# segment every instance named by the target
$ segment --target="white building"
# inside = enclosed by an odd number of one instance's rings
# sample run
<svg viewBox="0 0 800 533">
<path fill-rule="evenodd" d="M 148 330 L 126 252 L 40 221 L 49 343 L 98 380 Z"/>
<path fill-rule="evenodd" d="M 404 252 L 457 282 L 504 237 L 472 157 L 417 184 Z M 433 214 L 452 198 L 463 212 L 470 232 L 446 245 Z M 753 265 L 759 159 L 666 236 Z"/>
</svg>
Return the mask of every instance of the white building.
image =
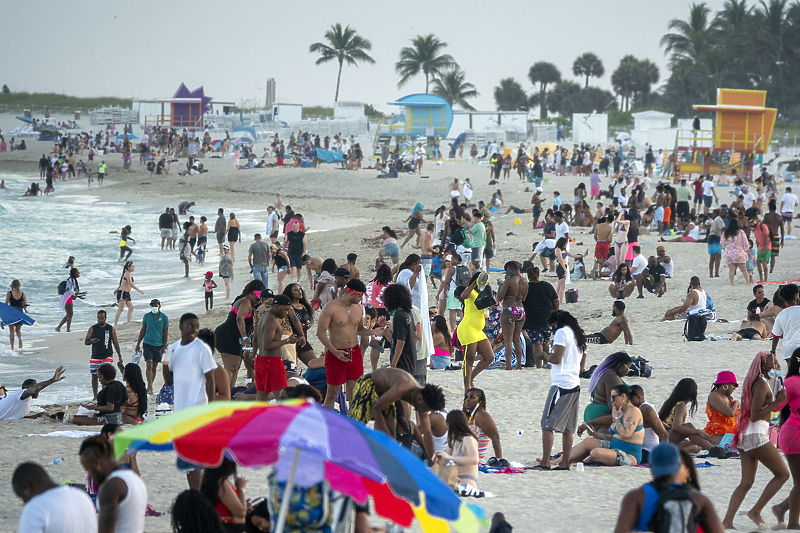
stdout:
<svg viewBox="0 0 800 533">
<path fill-rule="evenodd" d="M 589 114 L 573 113 L 573 143 L 603 144 L 608 141 L 608 114 L 589 113 Z"/>
<path fill-rule="evenodd" d="M 365 104 L 361 102 L 352 102 L 340 101 L 338 102 L 334 102 L 334 112 L 333 119 L 342 119 L 346 120 L 353 119 L 365 119 Z"/>
<path fill-rule="evenodd" d="M 667 149 L 672 150 L 675 144 L 677 128 L 671 128 L 673 114 L 652 110 L 632 114 L 634 121 L 634 128 L 631 134 L 631 139 L 637 147 L 643 147 L 647 144 L 651 145 L 655 150 L 662 149 Z"/>
</svg>

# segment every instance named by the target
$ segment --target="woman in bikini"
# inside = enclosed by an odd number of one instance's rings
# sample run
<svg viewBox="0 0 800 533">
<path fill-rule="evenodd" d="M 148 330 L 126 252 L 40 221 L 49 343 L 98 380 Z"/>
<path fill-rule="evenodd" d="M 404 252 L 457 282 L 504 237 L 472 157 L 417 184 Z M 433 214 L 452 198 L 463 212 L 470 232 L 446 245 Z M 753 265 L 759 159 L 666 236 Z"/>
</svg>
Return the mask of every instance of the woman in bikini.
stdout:
<svg viewBox="0 0 800 533">
<path fill-rule="evenodd" d="M 230 213 L 227 231 L 227 237 L 230 248 L 231 256 L 231 260 L 235 262 L 235 254 L 234 250 L 236 241 L 241 242 L 240 222 L 236 218 L 234 213 Z"/>
<path fill-rule="evenodd" d="M 421 232 L 419 228 L 420 224 L 427 224 L 423 217 L 423 207 L 421 203 L 417 202 L 414 207 L 410 216 L 405 220 L 408 224 L 409 232 L 406 238 L 400 246 L 401 250 L 416 234 L 416 245 L 412 247 L 418 249 L 420 246 L 420 242 Z"/>
<path fill-rule="evenodd" d="M 450 365 L 453 350 L 451 336 L 447 322 L 444 316 L 436 314 L 431 321 L 431 329 L 434 348 L 434 352 L 431 356 L 431 369 L 443 369 Z"/>
<path fill-rule="evenodd" d="M 478 388 L 468 389 L 465 395 L 462 408 L 468 420 L 469 427 L 477 437 L 479 463 L 494 467 L 510 467 L 509 462 L 503 458 L 502 448 L 497 427 L 492 417 L 486 409 L 486 399 L 484 391 Z M 495 456 L 485 461 L 485 456 L 490 442 L 492 445 Z"/>
<path fill-rule="evenodd" d="M 786 402 L 786 391 L 781 384 L 777 393 L 773 394 L 774 387 L 769 378 L 774 378 L 780 366 L 774 354 L 764 351 L 758 353 L 754 359 L 743 382 L 741 406 L 736 417 L 736 432 L 734 436 L 734 445 L 738 447 L 742 473 L 740 483 L 733 492 L 722 525 L 725 529 L 734 529 L 733 521 L 739 508 L 754 482 L 759 462 L 768 468 L 773 475 L 755 504 L 746 514 L 761 531 L 766 525 L 761 516 L 761 511 L 778 492 L 789 478 L 789 472 L 777 448 L 769 440 L 769 422 L 774 411 L 779 411 Z"/>
<path fill-rule="evenodd" d="M 669 441 L 690 453 L 697 453 L 702 449 L 707 450 L 713 447 L 710 441 L 710 436 L 702 430 L 696 428 L 690 423 L 686 422 L 687 414 L 693 417 L 697 409 L 697 383 L 691 378 L 683 378 L 676 385 L 672 392 L 659 411 L 659 417 L 668 432 Z"/>
<path fill-rule="evenodd" d="M 613 225 L 616 263 L 618 265 L 624 264 L 628 249 L 628 232 L 631 222 L 631 221 L 627 219 L 627 213 L 621 210 Z"/>
<path fill-rule="evenodd" d="M 447 446 L 446 451 L 438 451 L 434 453 L 434 462 L 454 463 L 457 468 L 458 484 L 465 485 L 478 489 L 477 480 L 479 459 L 478 452 L 478 442 L 476 436 L 469 427 L 466 414 L 460 410 L 453 410 L 448 413 L 446 419 L 448 429 Z"/>
<path fill-rule="evenodd" d="M 126 384 L 126 389 L 128 397 L 128 404 L 121 406 L 122 420 L 124 424 L 141 424 L 147 411 L 147 389 L 142 377 L 141 369 L 138 364 L 132 363 L 128 363 L 122 370 L 122 377 Z"/>
<path fill-rule="evenodd" d="M 556 262 L 556 273 L 558 278 L 556 291 L 558 295 L 560 304 L 564 304 L 564 298 L 566 282 L 566 279 L 569 274 L 569 269 L 566 257 L 570 257 L 582 261 L 582 255 L 574 255 L 567 251 L 568 242 L 566 237 L 561 237 L 556 243 L 554 251 Z"/>
<path fill-rule="evenodd" d="M 711 443 L 717 447 L 725 435 L 735 433 L 736 427 L 736 418 L 740 405 L 739 401 L 733 399 L 733 393 L 739 387 L 734 373 L 729 371 L 719 372 L 710 392 L 706 404 L 706 414 L 709 421 L 703 431 L 711 436 Z"/>
<path fill-rule="evenodd" d="M 125 263 L 118 287 L 114 292 L 118 306 L 113 327 L 116 327 L 124 308 L 128 307 L 127 322 L 131 322 L 134 308 L 130 295 L 131 289 L 138 291 L 141 295 L 144 292 L 134 285 L 133 273 L 135 268 L 134 262 L 129 261 Z"/>
<path fill-rule="evenodd" d="M 505 264 L 506 277 L 498 293 L 497 298 L 502 304 L 501 325 L 505 348 L 505 358 L 506 370 L 511 370 L 512 356 L 512 345 L 517 358 L 516 369 L 522 369 L 522 347 L 520 339 L 525 320 L 525 313 L 523 302 L 527 295 L 528 289 L 527 280 L 520 275 L 520 264 L 516 261 L 510 261 Z"/>
</svg>

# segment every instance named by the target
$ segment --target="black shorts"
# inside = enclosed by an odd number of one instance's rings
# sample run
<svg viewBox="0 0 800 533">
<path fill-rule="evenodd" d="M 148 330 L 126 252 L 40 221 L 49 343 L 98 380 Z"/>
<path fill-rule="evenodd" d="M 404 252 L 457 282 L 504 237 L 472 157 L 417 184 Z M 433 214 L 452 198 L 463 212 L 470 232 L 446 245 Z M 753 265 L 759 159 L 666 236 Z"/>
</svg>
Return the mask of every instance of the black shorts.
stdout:
<svg viewBox="0 0 800 533">
<path fill-rule="evenodd" d="M 152 361 L 156 364 L 161 362 L 162 358 L 161 349 L 163 347 L 146 344 L 143 344 L 142 347 L 143 356 L 146 361 Z"/>
<path fill-rule="evenodd" d="M 207 235 L 199 235 L 197 239 L 197 243 L 198 245 L 202 245 L 207 243 Z"/>
<path fill-rule="evenodd" d="M 649 277 L 644 280 L 644 282 L 643 287 L 648 291 L 652 293 L 654 293 L 658 285 L 658 283 L 653 284 L 652 282 L 651 284 Z M 666 291 L 666 284 L 664 287 L 665 293 Z"/>
<path fill-rule="evenodd" d="M 204 297 L 205 301 L 213 303 L 213 291 L 209 291 L 204 293 Z"/>
<path fill-rule="evenodd" d="M 559 262 L 556 267 L 556 273 L 559 280 L 567 278 L 566 277 L 566 272 L 562 265 Z"/>
<path fill-rule="evenodd" d="M 609 344 L 608 340 L 604 336 L 602 333 L 593 333 L 595 334 L 586 335 L 586 343 L 605 345 L 603 344 Z"/>
<path fill-rule="evenodd" d="M 685 217 L 688 217 L 690 213 L 690 205 L 688 201 L 686 202 L 680 201 L 682 202 L 677 202 L 677 206 L 676 213 L 681 220 Z"/>
<path fill-rule="evenodd" d="M 116 299 L 118 302 L 121 301 L 131 301 L 130 293 L 120 290 L 118 290 L 116 294 Z"/>
<path fill-rule="evenodd" d="M 192 248 L 194 248 L 194 247 L 197 242 L 197 238 L 190 238 L 189 240 L 191 249 Z"/>
<path fill-rule="evenodd" d="M 277 240 L 278 236 L 278 230 L 275 230 L 270 234 L 270 238 L 273 239 Z"/>
<path fill-rule="evenodd" d="M 420 220 L 417 218 L 413 217 L 409 220 L 408 224 L 408 228 L 413 230 L 414 229 L 418 228 L 420 224 Z"/>
<path fill-rule="evenodd" d="M 485 248 L 484 249 L 484 257 L 487 257 L 485 258 L 490 259 L 494 257 L 494 250 L 487 247 Z"/>
</svg>

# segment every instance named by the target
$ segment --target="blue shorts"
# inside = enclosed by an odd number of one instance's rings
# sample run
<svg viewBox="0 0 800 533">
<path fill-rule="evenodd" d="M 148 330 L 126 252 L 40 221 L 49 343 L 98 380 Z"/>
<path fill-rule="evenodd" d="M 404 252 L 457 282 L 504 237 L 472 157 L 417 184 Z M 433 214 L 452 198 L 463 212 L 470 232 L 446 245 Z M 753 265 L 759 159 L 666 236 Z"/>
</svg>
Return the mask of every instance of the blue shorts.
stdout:
<svg viewBox="0 0 800 533">
<path fill-rule="evenodd" d="M 713 196 L 703 196 L 703 199 L 705 207 L 709 207 L 710 208 L 712 206 Z"/>
<path fill-rule="evenodd" d="M 400 250 L 397 244 L 389 243 L 384 246 L 384 251 L 389 257 L 396 258 L 400 256 Z"/>
<path fill-rule="evenodd" d="M 792 214 L 786 215 L 787 214 L 782 214 L 782 220 L 785 222 L 791 222 L 793 218 L 793 216 Z"/>
<path fill-rule="evenodd" d="M 554 259 L 555 257 L 555 249 L 553 248 L 545 248 L 540 254 L 540 256 L 549 259 Z"/>
<path fill-rule="evenodd" d="M 297 268 L 299 269 L 303 267 L 303 265 L 302 256 L 289 255 L 290 267 L 293 268 Z"/>
<path fill-rule="evenodd" d="M 546 344 L 550 339 L 551 334 L 551 330 L 547 328 L 541 329 L 527 329 L 525 330 L 532 343 L 539 343 Z"/>
<path fill-rule="evenodd" d="M 715 235 L 709 235 L 708 237 L 707 246 L 709 255 L 718 254 L 722 254 L 722 248 L 720 242 L 720 238 Z"/>
</svg>

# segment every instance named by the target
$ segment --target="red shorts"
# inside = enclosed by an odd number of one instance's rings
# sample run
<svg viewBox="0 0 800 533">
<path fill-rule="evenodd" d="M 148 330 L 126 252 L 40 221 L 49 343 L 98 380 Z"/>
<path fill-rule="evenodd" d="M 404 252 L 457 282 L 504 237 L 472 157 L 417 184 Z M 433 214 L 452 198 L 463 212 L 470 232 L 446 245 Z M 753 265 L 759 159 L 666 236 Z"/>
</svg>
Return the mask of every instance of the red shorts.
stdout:
<svg viewBox="0 0 800 533">
<path fill-rule="evenodd" d="M 346 383 L 346 381 L 355 381 L 364 374 L 363 356 L 359 344 L 354 347 L 342 350 L 351 357 L 351 361 L 346 362 L 339 359 L 328 350 L 325 354 L 325 359 L 326 381 L 328 385 L 338 386 Z"/>
<path fill-rule="evenodd" d="M 670 207 L 664 207 L 664 222 L 666 223 L 671 221 L 671 216 L 672 212 Z"/>
<path fill-rule="evenodd" d="M 597 242 L 595 246 L 594 256 L 597 260 L 602 261 L 607 261 L 610 247 L 610 243 L 606 242 Z"/>
<path fill-rule="evenodd" d="M 280 390 L 288 386 L 285 367 L 281 356 L 257 356 L 254 367 L 255 369 L 255 376 L 256 390 L 259 392 L 271 392 Z"/>
</svg>

